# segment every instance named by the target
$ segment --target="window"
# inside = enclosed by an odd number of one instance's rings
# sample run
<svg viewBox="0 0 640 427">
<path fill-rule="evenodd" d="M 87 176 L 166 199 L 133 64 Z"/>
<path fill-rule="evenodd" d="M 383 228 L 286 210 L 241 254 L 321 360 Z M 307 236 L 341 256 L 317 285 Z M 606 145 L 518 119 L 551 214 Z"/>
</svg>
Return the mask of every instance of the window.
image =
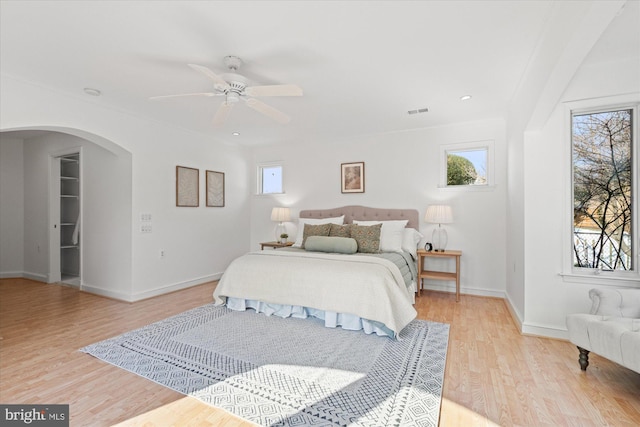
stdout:
<svg viewBox="0 0 640 427">
<path fill-rule="evenodd" d="M 479 142 L 447 145 L 441 147 L 441 168 L 440 187 L 456 188 L 465 187 L 485 187 L 493 185 L 493 141 L 483 141 Z"/>
<path fill-rule="evenodd" d="M 281 164 L 264 164 L 258 166 L 258 194 L 276 194 L 283 193 L 283 168 Z"/>
<path fill-rule="evenodd" d="M 572 178 L 573 217 L 572 230 L 573 270 L 579 272 L 610 272 L 622 275 L 626 272 L 638 272 L 635 258 L 637 237 L 636 224 L 637 213 L 636 182 L 637 160 L 634 160 L 635 144 L 635 106 L 571 112 Z"/>
</svg>

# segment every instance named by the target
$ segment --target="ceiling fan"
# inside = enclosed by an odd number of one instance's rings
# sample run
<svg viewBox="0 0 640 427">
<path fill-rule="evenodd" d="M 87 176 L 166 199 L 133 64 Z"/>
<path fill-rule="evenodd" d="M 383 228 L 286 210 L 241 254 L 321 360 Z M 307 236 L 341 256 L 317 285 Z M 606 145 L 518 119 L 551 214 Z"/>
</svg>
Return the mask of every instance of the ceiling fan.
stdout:
<svg viewBox="0 0 640 427">
<path fill-rule="evenodd" d="M 303 96 L 303 91 L 299 86 L 292 84 L 276 85 L 248 86 L 248 79 L 236 72 L 242 63 L 241 59 L 235 56 L 225 56 L 224 61 L 230 72 L 219 75 L 206 67 L 194 64 L 188 64 L 188 66 L 210 78 L 214 83 L 212 92 L 190 93 L 172 95 L 154 96 L 149 99 L 157 100 L 180 97 L 199 96 L 205 96 L 209 97 L 218 96 L 224 97 L 224 101 L 217 110 L 213 119 L 214 125 L 219 126 L 223 125 L 234 105 L 243 99 L 247 106 L 264 115 L 282 124 L 288 123 L 291 119 L 287 114 L 253 97 L 290 96 Z"/>
</svg>

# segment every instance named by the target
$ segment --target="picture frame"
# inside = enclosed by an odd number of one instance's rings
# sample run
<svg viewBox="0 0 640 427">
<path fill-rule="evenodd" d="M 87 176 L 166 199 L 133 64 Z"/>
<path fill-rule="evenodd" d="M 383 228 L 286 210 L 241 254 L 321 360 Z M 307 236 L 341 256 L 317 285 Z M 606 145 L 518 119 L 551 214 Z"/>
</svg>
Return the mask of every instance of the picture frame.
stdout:
<svg viewBox="0 0 640 427">
<path fill-rule="evenodd" d="M 365 193 L 365 175 L 364 173 L 365 167 L 365 162 L 354 162 L 350 163 L 341 163 L 341 193 Z"/>
<path fill-rule="evenodd" d="M 206 170 L 206 207 L 225 207 L 225 174 L 222 172 Z"/>
<path fill-rule="evenodd" d="M 199 169 L 181 166 L 176 166 L 176 206 L 181 207 L 199 207 Z"/>
</svg>

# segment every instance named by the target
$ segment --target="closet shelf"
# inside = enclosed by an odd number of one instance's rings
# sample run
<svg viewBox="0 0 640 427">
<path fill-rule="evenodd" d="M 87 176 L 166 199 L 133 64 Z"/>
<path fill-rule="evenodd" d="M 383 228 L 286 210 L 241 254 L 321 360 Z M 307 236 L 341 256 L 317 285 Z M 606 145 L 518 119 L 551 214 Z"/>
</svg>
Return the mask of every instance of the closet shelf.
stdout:
<svg viewBox="0 0 640 427">
<path fill-rule="evenodd" d="M 78 232 L 82 197 L 81 193 L 80 152 L 58 156 L 59 162 L 59 196 L 59 237 L 60 271 L 63 283 L 79 285 L 81 272 L 81 240 Z"/>
</svg>

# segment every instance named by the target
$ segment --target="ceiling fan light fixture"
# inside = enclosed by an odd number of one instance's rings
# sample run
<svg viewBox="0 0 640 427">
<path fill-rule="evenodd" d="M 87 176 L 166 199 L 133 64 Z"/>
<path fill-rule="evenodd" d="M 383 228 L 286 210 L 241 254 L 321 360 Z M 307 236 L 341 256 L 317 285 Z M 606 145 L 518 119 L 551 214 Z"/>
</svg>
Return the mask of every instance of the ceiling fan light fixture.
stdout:
<svg viewBox="0 0 640 427">
<path fill-rule="evenodd" d="M 236 72 L 242 63 L 239 57 L 227 56 L 224 60 L 229 72 L 220 75 L 205 66 L 188 63 L 189 67 L 205 76 L 213 82 L 213 92 L 188 93 L 156 96 L 149 98 L 153 100 L 171 98 L 201 96 L 213 97 L 218 96 L 224 97 L 224 102 L 220 105 L 213 118 L 213 125 L 219 127 L 223 125 L 234 105 L 242 99 L 248 107 L 272 119 L 281 124 L 287 124 L 291 119 L 288 115 L 269 105 L 254 98 L 256 97 L 302 96 L 303 92 L 301 88 L 293 84 L 267 85 L 249 86 L 249 80 Z"/>
<path fill-rule="evenodd" d="M 229 103 L 235 103 L 239 102 L 240 98 L 239 94 L 233 91 L 230 91 L 226 93 L 226 102 Z"/>
</svg>

